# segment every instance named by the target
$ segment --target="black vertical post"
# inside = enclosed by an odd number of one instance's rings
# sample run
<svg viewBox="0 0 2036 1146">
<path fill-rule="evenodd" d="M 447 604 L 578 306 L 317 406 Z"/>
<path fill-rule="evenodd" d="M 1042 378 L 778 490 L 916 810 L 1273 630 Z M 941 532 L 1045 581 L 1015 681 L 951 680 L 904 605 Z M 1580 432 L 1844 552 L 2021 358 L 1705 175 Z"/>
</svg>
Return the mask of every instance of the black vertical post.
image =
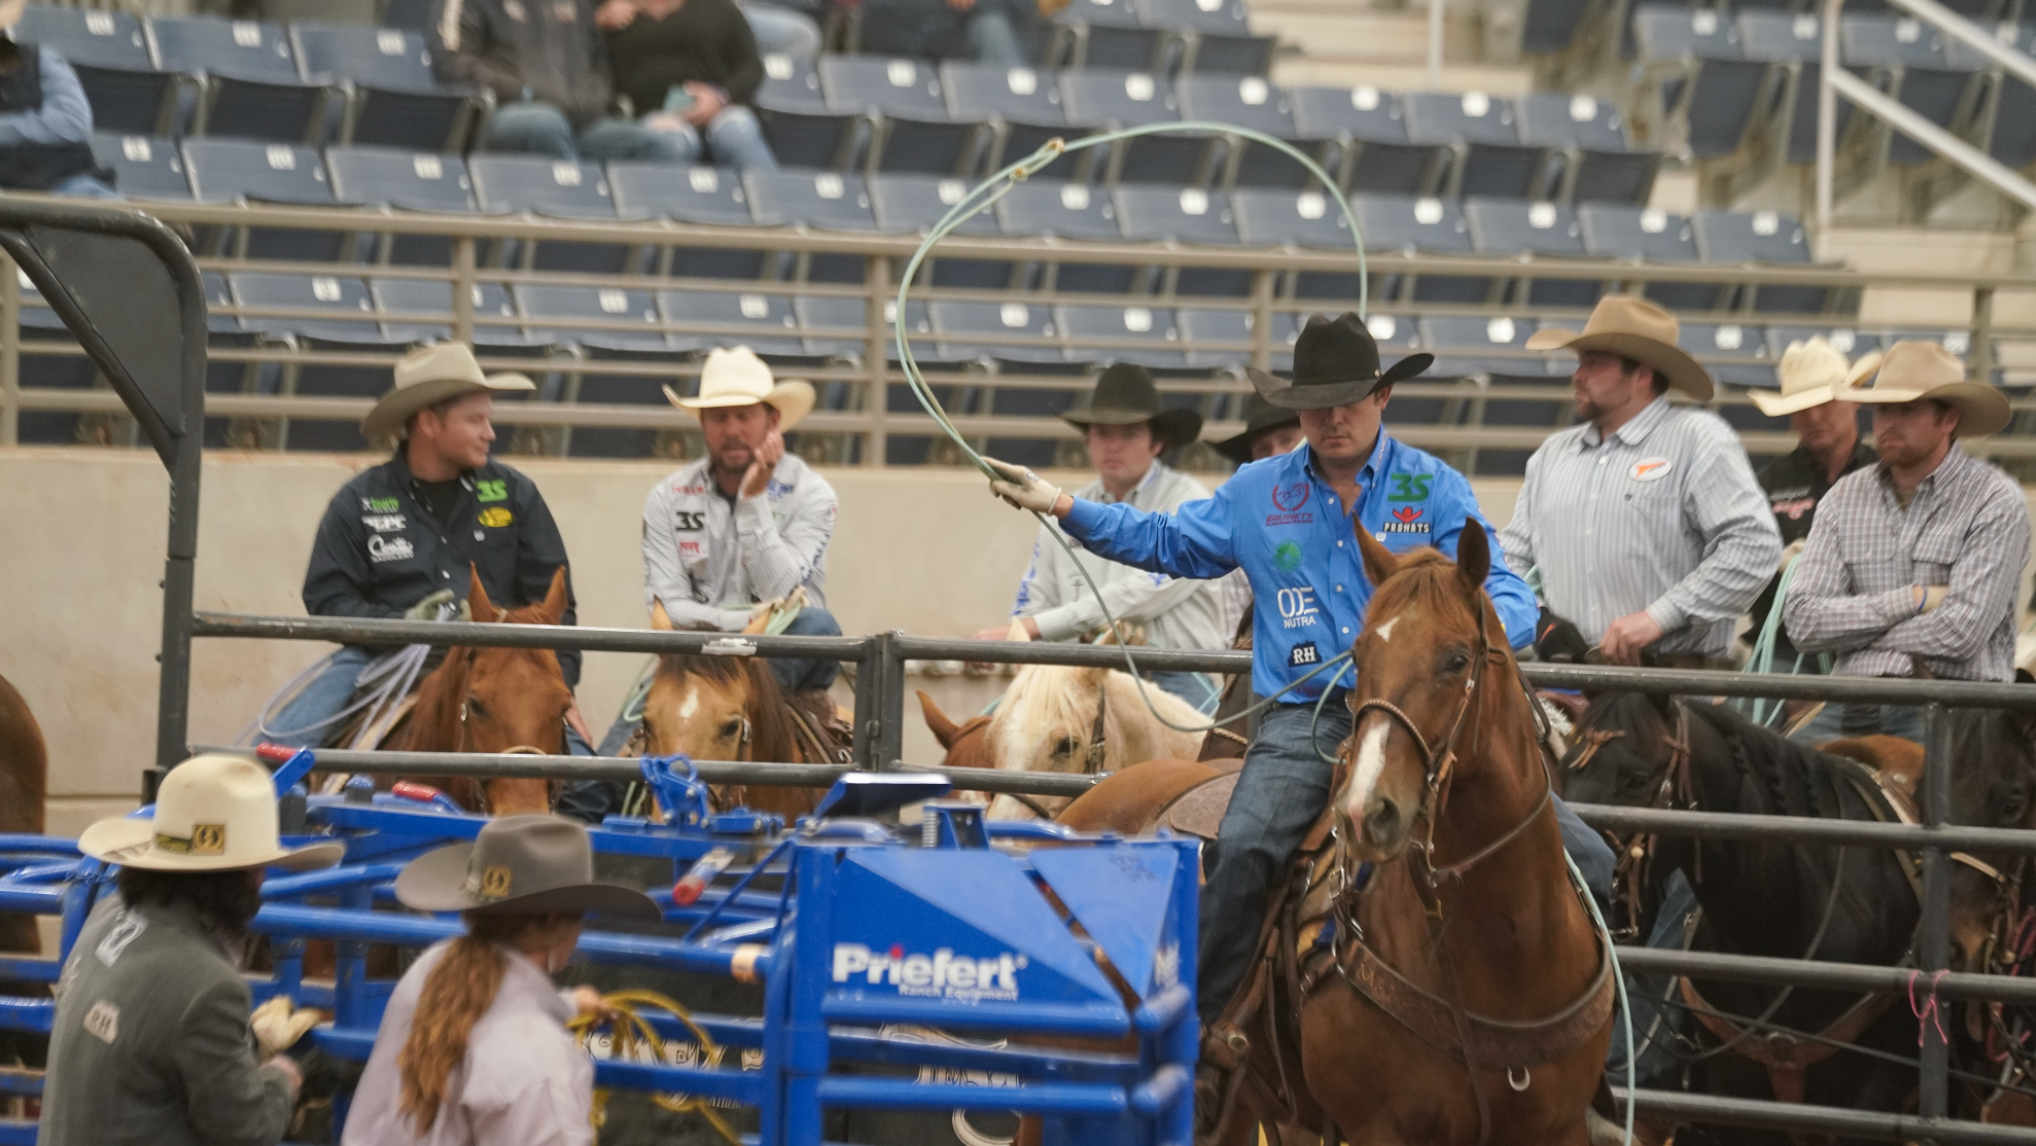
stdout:
<svg viewBox="0 0 2036 1146">
<path fill-rule="evenodd" d="M 187 755 L 192 633 L 201 464 L 202 437 L 196 428 L 178 437 L 170 470 L 170 511 L 163 602 L 162 648 L 160 653 L 159 704 L 156 767 L 167 771 Z M 198 344 L 198 377 L 203 378 L 204 345 Z"/>
<path fill-rule="evenodd" d="M 1949 965 L 1949 873 L 1944 849 L 1931 841 L 1922 848 L 1923 898 L 1917 945 L 1919 983 L 1916 990 L 1919 995 L 1931 989 L 1931 978 Z M 1926 758 L 1924 767 L 1923 818 L 1925 829 L 1940 829 L 1949 821 L 1952 761 L 1951 726 L 1948 710 L 1942 703 L 1931 703 L 1924 708 Z M 1933 997 L 1920 1003 L 1935 1019 L 1922 1021 L 1918 1113 L 1925 1119 L 1945 1119 L 1948 1107 L 1948 1054 L 1940 1002 Z"/>
<path fill-rule="evenodd" d="M 897 642 L 905 635 L 896 629 L 876 635 L 874 657 L 885 684 L 878 701 L 881 706 L 874 738 L 875 758 L 870 766 L 875 770 L 890 770 L 902 762 L 902 724 L 903 716 L 905 661 Z"/>
<path fill-rule="evenodd" d="M 854 726 L 851 753 L 854 766 L 866 770 L 871 768 L 873 748 L 881 721 L 882 708 L 880 698 L 883 685 L 881 660 L 877 653 L 876 637 L 866 639 L 856 670 Z"/>
</svg>

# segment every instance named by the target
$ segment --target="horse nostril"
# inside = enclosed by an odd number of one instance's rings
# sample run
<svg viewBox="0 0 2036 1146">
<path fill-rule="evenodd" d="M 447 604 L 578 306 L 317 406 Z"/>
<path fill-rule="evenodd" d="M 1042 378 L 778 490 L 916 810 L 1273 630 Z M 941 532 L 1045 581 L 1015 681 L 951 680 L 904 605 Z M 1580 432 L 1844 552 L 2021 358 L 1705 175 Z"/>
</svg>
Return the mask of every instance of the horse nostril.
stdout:
<svg viewBox="0 0 2036 1146">
<path fill-rule="evenodd" d="M 1394 800 L 1382 798 L 1366 813 L 1364 820 L 1365 836 L 1374 841 L 1390 841 L 1396 839 L 1401 825 L 1401 815 L 1399 807 Z"/>
</svg>

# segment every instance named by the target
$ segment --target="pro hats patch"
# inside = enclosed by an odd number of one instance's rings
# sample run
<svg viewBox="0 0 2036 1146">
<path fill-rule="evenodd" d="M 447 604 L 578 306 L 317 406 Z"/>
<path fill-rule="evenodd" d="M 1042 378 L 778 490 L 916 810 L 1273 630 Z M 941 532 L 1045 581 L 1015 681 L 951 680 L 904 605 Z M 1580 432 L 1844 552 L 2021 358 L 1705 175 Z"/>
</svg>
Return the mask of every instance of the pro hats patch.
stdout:
<svg viewBox="0 0 2036 1146">
<path fill-rule="evenodd" d="M 1630 475 L 1635 481 L 1648 482 L 1659 480 L 1666 476 L 1673 467 L 1673 461 L 1664 457 L 1649 457 L 1635 463 L 1631 468 Z"/>
</svg>

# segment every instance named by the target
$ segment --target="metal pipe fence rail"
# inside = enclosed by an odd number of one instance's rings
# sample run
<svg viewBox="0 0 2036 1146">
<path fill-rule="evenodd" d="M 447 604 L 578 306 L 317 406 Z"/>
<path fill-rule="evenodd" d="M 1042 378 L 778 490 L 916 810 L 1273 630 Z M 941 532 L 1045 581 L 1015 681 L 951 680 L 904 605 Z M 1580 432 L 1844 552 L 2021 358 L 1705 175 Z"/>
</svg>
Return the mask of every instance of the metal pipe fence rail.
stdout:
<svg viewBox="0 0 2036 1146">
<path fill-rule="evenodd" d="M 2036 833 L 1950 825 L 1950 709 L 1979 707 L 2036 712 L 2036 687 L 1962 682 L 1787 676 L 1530 664 L 1522 670 L 1536 687 L 1634 691 L 1653 694 L 1821 699 L 1834 702 L 1920 705 L 1926 721 L 1921 826 L 1579 805 L 1578 814 L 1596 827 L 1708 838 L 1772 839 L 1908 850 L 1923 857 L 1923 901 L 1912 970 L 1802 960 L 1621 948 L 1623 964 L 1635 972 L 1688 974 L 1829 990 L 2036 1005 L 2036 982 L 1949 972 L 1949 852 L 1961 849 L 2036 855 Z M 876 770 L 905 769 L 900 748 L 908 662 L 937 660 L 1122 667 L 1123 651 L 1112 647 L 926 638 L 895 632 L 840 638 L 739 636 L 717 633 L 235 615 L 199 612 L 193 619 L 193 636 L 373 643 L 568 648 L 618 652 L 825 657 L 856 664 L 856 766 Z M 1952 1121 L 1948 1047 L 1936 1024 L 1921 1024 L 1918 1114 L 1890 1115 L 1644 1090 L 1634 1093 L 1642 1111 L 1689 1120 L 1930 1143 L 2036 1143 L 2036 1131 Z M 490 775 L 635 777 L 634 765 L 569 757 L 475 757 L 456 762 L 446 754 L 334 752 L 322 754 L 338 766 L 357 771 L 437 770 Z M 842 769 L 767 763 L 701 762 L 701 772 L 713 780 L 808 785 L 831 781 Z M 1250 653 L 1135 650 L 1141 668 L 1248 674 Z M 955 770 L 957 787 L 1077 795 L 1098 777 L 967 775 Z"/>
</svg>

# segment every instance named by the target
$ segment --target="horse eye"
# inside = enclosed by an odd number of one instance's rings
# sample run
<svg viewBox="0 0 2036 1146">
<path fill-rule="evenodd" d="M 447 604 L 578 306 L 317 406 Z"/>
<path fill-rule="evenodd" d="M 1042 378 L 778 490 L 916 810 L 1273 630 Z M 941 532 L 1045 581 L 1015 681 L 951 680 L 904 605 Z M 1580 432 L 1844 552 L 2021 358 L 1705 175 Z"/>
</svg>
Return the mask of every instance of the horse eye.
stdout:
<svg viewBox="0 0 2036 1146">
<path fill-rule="evenodd" d="M 2018 826 L 2025 814 L 2028 806 L 2029 794 L 2027 787 L 2023 785 L 2015 785 L 2008 790 L 1999 821 L 2004 826 Z"/>
<path fill-rule="evenodd" d="M 724 723 L 721 729 L 721 735 L 725 737 L 736 736 L 740 731 L 742 722 L 738 719 L 732 719 Z"/>
<path fill-rule="evenodd" d="M 1469 666 L 1469 656 L 1459 651 L 1452 654 L 1448 662 L 1448 672 L 1455 673 L 1461 672 Z"/>
<path fill-rule="evenodd" d="M 1056 742 L 1054 754 L 1063 756 L 1075 754 L 1079 747 L 1079 742 L 1073 736 L 1064 736 Z"/>
<path fill-rule="evenodd" d="M 487 717 L 487 709 L 478 699 L 469 697 L 467 704 L 471 715 L 479 717 Z"/>
</svg>

